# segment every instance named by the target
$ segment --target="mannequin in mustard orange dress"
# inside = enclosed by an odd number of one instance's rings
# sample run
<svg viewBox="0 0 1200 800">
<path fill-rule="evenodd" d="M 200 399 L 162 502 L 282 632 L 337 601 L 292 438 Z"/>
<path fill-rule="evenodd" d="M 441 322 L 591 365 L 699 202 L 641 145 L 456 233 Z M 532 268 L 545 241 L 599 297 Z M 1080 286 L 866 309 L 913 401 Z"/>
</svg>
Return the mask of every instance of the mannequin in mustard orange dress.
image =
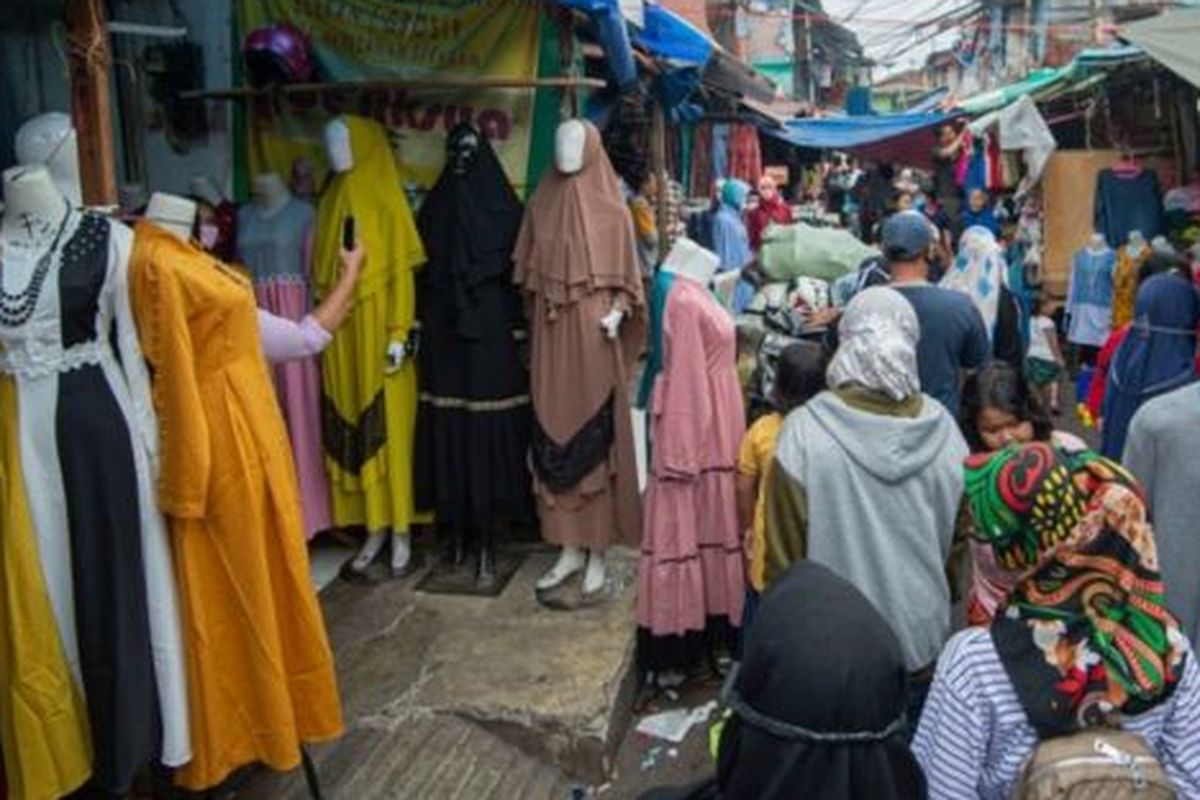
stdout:
<svg viewBox="0 0 1200 800">
<path fill-rule="evenodd" d="M 161 429 L 159 502 L 170 523 L 187 656 L 193 761 L 177 772 L 176 782 L 192 791 L 212 787 L 243 764 L 261 762 L 281 771 L 300 764 L 300 743 L 334 739 L 343 728 L 332 654 L 310 577 L 300 502 L 287 433 L 260 343 L 254 296 L 249 280 L 174 235 L 146 221 L 138 224 L 129 271 L 131 299 L 144 354 L 153 368 L 153 397 Z"/>
</svg>

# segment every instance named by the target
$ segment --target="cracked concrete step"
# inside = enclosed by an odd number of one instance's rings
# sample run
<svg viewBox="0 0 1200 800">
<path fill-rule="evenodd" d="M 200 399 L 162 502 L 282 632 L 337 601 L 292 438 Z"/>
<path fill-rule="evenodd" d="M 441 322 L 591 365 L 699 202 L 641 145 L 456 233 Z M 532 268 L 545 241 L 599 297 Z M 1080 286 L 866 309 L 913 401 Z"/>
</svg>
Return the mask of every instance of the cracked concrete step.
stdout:
<svg viewBox="0 0 1200 800">
<path fill-rule="evenodd" d="M 567 800 L 573 784 L 561 770 L 527 754 L 477 726 L 455 716 L 438 716 L 407 720 L 392 731 L 364 729 L 354 731 L 338 742 L 311 750 L 327 800 L 410 800 Z M 247 788 L 226 795 L 237 800 L 308 800 L 308 791 L 301 771 L 285 774 L 263 774 Z"/>
</svg>

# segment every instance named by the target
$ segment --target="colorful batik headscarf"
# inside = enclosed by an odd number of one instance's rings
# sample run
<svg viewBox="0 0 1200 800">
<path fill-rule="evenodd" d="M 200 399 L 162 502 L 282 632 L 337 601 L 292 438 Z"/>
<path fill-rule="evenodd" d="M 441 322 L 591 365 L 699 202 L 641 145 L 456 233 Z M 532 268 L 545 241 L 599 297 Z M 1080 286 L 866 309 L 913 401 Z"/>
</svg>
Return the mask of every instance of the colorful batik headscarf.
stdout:
<svg viewBox="0 0 1200 800">
<path fill-rule="evenodd" d="M 1182 637 L 1175 619 L 1165 607 L 1154 539 L 1139 484 L 1123 467 L 1090 451 L 1067 453 L 1041 441 L 967 459 L 966 495 L 978 528 L 978 536 L 993 547 L 998 565 L 1024 574 L 991 625 L 992 638 L 1033 728 L 1044 738 L 1092 727 L 1118 725 L 1120 716 L 1141 714 L 1169 697 L 1183 671 Z"/>
</svg>

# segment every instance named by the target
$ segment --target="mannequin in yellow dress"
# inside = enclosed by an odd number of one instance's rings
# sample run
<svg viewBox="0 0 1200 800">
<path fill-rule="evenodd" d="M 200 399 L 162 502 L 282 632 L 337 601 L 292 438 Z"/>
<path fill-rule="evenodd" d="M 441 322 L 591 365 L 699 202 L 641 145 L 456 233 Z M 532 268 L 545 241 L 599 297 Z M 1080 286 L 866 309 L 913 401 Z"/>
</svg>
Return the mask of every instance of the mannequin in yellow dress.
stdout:
<svg viewBox="0 0 1200 800">
<path fill-rule="evenodd" d="M 367 542 L 349 566 L 352 573 L 363 573 L 390 537 L 392 545 L 391 570 L 394 576 L 406 575 L 412 568 L 409 531 L 414 515 L 412 459 L 417 400 L 417 384 L 412 333 L 415 319 L 414 273 L 425 261 L 424 250 L 406 199 L 387 134 L 379 123 L 357 116 L 341 116 L 326 129 L 326 143 L 335 177 L 322 195 L 317 213 L 313 271 L 314 293 L 320 301 L 337 278 L 343 224 L 348 216 L 354 219 L 356 237 L 369 255 L 356 291 L 354 310 L 323 357 L 322 430 L 331 487 L 334 524 L 341 527 L 363 525 L 368 532 Z"/>
</svg>

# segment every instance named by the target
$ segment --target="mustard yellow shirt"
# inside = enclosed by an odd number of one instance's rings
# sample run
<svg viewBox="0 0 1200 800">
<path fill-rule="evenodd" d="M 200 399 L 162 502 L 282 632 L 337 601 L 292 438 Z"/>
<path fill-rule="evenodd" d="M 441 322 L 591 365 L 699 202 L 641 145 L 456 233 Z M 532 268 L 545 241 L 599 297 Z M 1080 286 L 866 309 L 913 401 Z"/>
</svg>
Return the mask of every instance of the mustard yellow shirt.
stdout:
<svg viewBox="0 0 1200 800">
<path fill-rule="evenodd" d="M 777 442 L 785 418 L 780 413 L 769 413 L 756 421 L 745 434 L 741 444 L 737 467 L 740 475 L 755 478 L 757 483 L 757 497 L 750 545 L 748 578 L 752 588 L 760 593 L 765 587 L 765 488 L 773 460 Z"/>
</svg>

